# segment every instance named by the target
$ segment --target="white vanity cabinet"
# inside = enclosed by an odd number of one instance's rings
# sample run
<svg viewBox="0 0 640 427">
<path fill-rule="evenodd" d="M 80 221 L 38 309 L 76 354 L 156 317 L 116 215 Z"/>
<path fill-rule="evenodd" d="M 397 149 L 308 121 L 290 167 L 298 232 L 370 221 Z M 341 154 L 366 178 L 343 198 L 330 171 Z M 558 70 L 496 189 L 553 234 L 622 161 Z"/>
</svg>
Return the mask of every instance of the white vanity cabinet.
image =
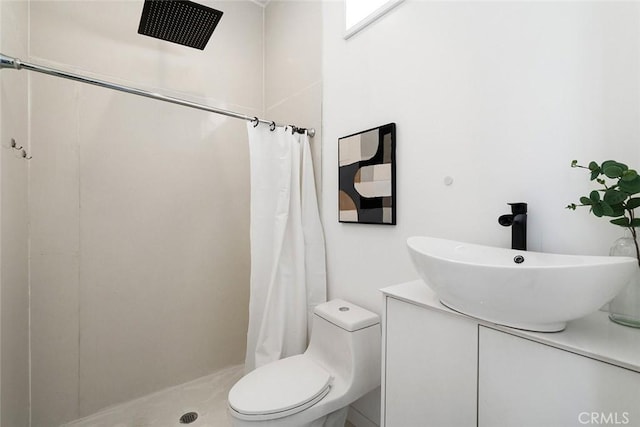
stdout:
<svg viewBox="0 0 640 427">
<path fill-rule="evenodd" d="M 593 424 L 592 417 L 594 413 L 599 425 L 631 425 L 640 426 L 640 373 L 554 347 L 490 328 L 479 326 L 478 394 L 479 400 L 478 427 L 509 426 L 531 427 L 550 426 L 575 426 Z"/>
<path fill-rule="evenodd" d="M 537 333 L 518 330 L 481 321 L 454 312 L 441 305 L 430 289 L 420 281 L 384 288 L 382 400 L 382 425 L 388 427 L 463 427 L 467 426 L 492 427 L 560 427 L 594 425 L 617 425 L 640 426 L 640 330 L 614 324 L 608 320 L 605 313 L 599 312 L 570 323 L 565 331 L 558 333 Z"/>
<path fill-rule="evenodd" d="M 477 327 L 465 319 L 454 316 L 448 316 L 391 298 L 386 298 L 385 369 L 383 377 L 383 389 L 386 426 L 421 426 L 420 420 L 430 420 L 433 426 L 458 426 L 475 425 L 476 413 L 477 339 Z M 439 363 L 430 363 L 436 359 Z"/>
</svg>

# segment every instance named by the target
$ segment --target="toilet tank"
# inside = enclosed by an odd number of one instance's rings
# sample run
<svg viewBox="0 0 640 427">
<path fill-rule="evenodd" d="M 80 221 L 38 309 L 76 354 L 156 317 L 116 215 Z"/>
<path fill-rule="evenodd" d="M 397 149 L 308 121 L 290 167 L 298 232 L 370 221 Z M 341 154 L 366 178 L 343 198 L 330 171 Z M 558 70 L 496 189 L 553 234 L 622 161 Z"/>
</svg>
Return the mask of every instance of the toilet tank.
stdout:
<svg viewBox="0 0 640 427">
<path fill-rule="evenodd" d="M 334 375 L 340 378 L 351 391 L 357 395 L 364 394 L 380 385 L 381 338 L 380 319 L 378 315 L 356 305 L 340 299 L 335 299 L 317 306 L 314 311 L 313 324 L 309 346 L 305 353 Z"/>
<path fill-rule="evenodd" d="M 378 315 L 374 313 L 353 304 L 340 299 L 335 299 L 316 306 L 314 314 L 348 332 L 354 332 L 367 327 L 380 323 L 380 319 Z"/>
</svg>

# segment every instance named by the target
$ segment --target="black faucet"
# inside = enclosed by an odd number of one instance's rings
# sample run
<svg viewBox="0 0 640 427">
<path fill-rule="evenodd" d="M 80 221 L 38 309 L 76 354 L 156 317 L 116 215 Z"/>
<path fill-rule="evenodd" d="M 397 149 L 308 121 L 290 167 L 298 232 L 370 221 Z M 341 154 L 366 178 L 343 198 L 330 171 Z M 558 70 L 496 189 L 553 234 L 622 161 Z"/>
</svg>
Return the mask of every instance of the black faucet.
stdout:
<svg viewBox="0 0 640 427">
<path fill-rule="evenodd" d="M 498 218 L 499 225 L 512 227 L 512 249 L 523 250 L 527 250 L 527 203 L 521 202 L 523 203 L 508 203 L 511 207 L 512 213 L 503 215 Z"/>
</svg>

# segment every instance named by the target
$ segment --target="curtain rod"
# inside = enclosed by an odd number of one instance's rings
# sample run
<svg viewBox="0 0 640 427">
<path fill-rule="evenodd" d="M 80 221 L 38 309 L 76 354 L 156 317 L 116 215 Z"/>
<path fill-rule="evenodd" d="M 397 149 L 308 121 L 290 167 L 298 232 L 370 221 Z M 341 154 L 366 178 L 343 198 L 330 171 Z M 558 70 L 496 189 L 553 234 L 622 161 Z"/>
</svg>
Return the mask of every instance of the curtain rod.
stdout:
<svg viewBox="0 0 640 427">
<path fill-rule="evenodd" d="M 188 107 L 223 115 L 256 123 L 264 123 L 273 126 L 284 126 L 271 121 L 249 116 L 231 111 L 217 108 L 161 94 L 91 78 L 51 68 L 25 62 L 23 62 L 17 58 L 10 57 L 0 53 L 0 69 L 9 68 L 18 70 L 25 69 L 54 76 L 94 85 L 114 90 L 150 98 Z M 299 132 L 306 132 L 311 137 L 315 137 L 315 129 L 311 128 L 306 129 L 293 126 L 292 127 Z"/>
</svg>

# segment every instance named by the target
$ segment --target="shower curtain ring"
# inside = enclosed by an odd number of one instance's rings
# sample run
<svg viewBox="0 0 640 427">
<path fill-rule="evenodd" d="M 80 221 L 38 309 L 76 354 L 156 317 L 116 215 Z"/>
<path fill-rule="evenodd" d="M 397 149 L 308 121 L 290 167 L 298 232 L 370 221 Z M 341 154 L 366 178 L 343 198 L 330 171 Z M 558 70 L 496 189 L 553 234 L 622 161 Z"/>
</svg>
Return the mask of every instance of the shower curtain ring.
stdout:
<svg viewBox="0 0 640 427">
<path fill-rule="evenodd" d="M 250 121 L 254 122 L 253 127 L 256 128 L 259 124 L 259 120 L 257 116 L 253 116 L 255 117 Z"/>
<path fill-rule="evenodd" d="M 274 131 L 276 129 L 276 125 L 275 121 L 272 121 L 270 125 L 270 131 Z"/>
</svg>

